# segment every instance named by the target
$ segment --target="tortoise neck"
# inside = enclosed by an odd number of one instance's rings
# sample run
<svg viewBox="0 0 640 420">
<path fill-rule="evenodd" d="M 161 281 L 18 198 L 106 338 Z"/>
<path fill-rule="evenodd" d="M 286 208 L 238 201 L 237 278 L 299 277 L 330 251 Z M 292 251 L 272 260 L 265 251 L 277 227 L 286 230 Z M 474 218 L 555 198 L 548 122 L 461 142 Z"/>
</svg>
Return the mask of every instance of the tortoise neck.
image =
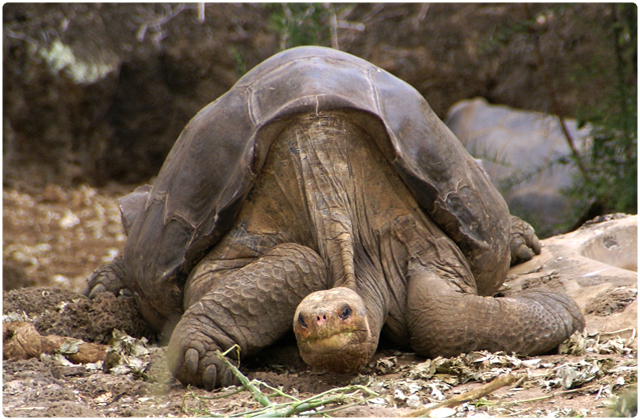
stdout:
<svg viewBox="0 0 640 420">
<path fill-rule="evenodd" d="M 388 291 L 382 270 L 368 256 L 362 247 L 358 246 L 355 251 L 355 287 L 351 288 L 358 293 L 364 301 L 368 316 L 369 324 L 372 330 L 379 335 L 388 315 Z"/>
</svg>

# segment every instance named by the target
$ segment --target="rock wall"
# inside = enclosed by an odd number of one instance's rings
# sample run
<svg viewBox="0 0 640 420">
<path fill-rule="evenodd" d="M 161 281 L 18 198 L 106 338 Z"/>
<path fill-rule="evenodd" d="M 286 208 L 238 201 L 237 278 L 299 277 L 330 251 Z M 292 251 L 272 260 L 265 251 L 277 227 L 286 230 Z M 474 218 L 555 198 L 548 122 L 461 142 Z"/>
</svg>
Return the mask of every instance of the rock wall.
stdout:
<svg viewBox="0 0 640 420">
<path fill-rule="evenodd" d="M 4 94 L 3 157 L 5 182 L 32 183 L 62 183 L 85 182 L 101 184 L 110 180 L 122 182 L 139 182 L 156 174 L 181 130 L 197 111 L 227 90 L 241 74 L 231 51 L 237 51 L 250 68 L 276 51 L 276 37 L 268 32 L 268 16 L 262 8 L 250 5 L 217 4 L 207 9 L 204 23 L 199 23 L 196 7 L 123 4 L 11 4 L 4 7 L 4 81 Z"/>
<path fill-rule="evenodd" d="M 50 183 L 68 184 L 81 182 L 100 185 L 113 180 L 122 183 L 146 182 L 155 175 L 182 128 L 198 110 L 229 89 L 242 73 L 278 51 L 283 35 L 274 29 L 270 19 L 273 10 L 261 4 L 218 4 L 199 10 L 198 5 L 116 4 L 5 4 L 3 11 L 3 172 L 5 185 L 35 186 Z M 359 4 L 339 9 L 337 36 L 338 47 L 375 63 L 417 87 L 441 118 L 456 101 L 478 96 L 486 97 L 490 102 L 539 111 L 550 111 L 549 87 L 554 90 L 563 113 L 572 114 L 580 104 L 594 103 L 610 88 L 605 76 L 598 73 L 588 75 L 588 83 L 576 84 L 574 78 L 576 67 L 588 68 L 595 58 L 601 63 L 612 62 L 610 4 L 580 4 L 559 6 L 529 5 L 533 24 L 526 29 L 527 10 L 520 4 Z M 538 61 L 535 44 L 537 38 L 545 61 Z"/>
</svg>

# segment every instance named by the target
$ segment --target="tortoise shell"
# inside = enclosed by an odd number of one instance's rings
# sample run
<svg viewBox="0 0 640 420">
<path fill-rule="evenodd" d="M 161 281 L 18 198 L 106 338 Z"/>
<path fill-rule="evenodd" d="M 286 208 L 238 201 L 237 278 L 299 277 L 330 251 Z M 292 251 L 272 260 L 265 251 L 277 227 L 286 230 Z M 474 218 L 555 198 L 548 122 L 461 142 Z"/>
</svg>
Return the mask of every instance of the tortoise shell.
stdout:
<svg viewBox="0 0 640 420">
<path fill-rule="evenodd" d="M 378 123 L 366 128 L 424 210 L 460 248 L 468 259 L 476 279 L 495 277 L 509 259 L 508 236 L 510 225 L 507 206 L 478 165 L 455 136 L 435 114 L 421 95 L 407 83 L 366 61 L 344 52 L 322 47 L 298 47 L 276 54 L 247 73 L 226 93 L 200 111 L 188 124 L 175 143 L 142 207 L 129 228 L 124 252 L 126 283 L 134 291 L 147 319 L 157 319 L 158 326 L 172 313 L 182 313 L 182 290 L 187 274 L 231 227 L 264 162 L 271 143 L 290 118 L 297 114 L 339 109 L 348 109 L 373 116 Z M 162 303 L 149 306 L 143 304 L 148 300 Z"/>
</svg>

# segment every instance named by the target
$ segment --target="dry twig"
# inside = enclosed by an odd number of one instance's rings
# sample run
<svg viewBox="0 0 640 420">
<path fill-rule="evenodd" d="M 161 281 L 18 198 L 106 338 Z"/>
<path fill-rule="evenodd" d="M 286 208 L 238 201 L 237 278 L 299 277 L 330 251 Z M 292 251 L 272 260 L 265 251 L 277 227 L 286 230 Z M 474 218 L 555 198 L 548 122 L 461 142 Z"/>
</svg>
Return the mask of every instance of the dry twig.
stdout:
<svg viewBox="0 0 640 420">
<path fill-rule="evenodd" d="M 518 376 L 511 374 L 496 378 L 496 379 L 491 382 L 479 388 L 453 397 L 447 400 L 429 405 L 421 409 L 416 410 L 404 416 L 405 417 L 418 417 L 427 416 L 429 413 L 438 408 L 447 407 L 451 408 L 464 403 L 475 400 L 490 394 L 503 387 L 511 385 L 519 379 Z"/>
</svg>

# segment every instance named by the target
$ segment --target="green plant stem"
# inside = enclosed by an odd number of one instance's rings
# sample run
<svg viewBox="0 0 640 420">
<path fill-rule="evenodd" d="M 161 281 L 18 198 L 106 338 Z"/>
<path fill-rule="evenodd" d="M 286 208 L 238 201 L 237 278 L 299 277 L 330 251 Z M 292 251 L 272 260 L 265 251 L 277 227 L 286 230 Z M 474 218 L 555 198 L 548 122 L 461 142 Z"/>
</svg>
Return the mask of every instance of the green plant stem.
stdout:
<svg viewBox="0 0 640 420">
<path fill-rule="evenodd" d="M 289 403 L 281 407 L 275 406 L 262 409 L 258 412 L 252 414 L 251 417 L 289 417 L 293 415 L 308 411 L 327 404 L 338 403 L 342 402 L 346 397 L 343 395 L 338 395 L 319 401 Z"/>
<path fill-rule="evenodd" d="M 373 396 L 372 396 L 360 401 L 354 402 L 349 404 L 343 405 L 329 409 L 318 411 L 315 413 L 320 414 L 326 414 L 337 411 L 341 410 L 355 406 L 364 404 L 373 399 L 377 397 Z"/>
<path fill-rule="evenodd" d="M 257 381 L 260 385 L 264 387 L 273 391 L 275 392 L 269 396 L 280 396 L 291 399 L 297 402 L 301 401 L 297 398 L 292 396 L 285 393 L 280 389 L 278 389 L 260 381 Z"/>
<path fill-rule="evenodd" d="M 266 407 L 258 409 L 230 415 L 229 417 L 287 417 L 317 408 L 324 405 L 341 403 L 351 398 L 355 397 L 356 392 L 362 391 L 370 395 L 370 398 L 355 402 L 343 407 L 321 411 L 318 414 L 337 410 L 364 403 L 379 395 L 365 387 L 356 385 L 347 387 L 332 389 L 305 399 L 287 403 L 279 404 L 272 404 Z M 295 398 L 285 394 L 280 391 L 278 392 L 289 398 Z M 344 394 L 350 391 L 356 391 L 351 394 Z M 340 395 L 329 395 L 338 393 Z"/>
<path fill-rule="evenodd" d="M 265 408 L 233 414 L 229 417 L 247 416 L 252 417 L 256 416 L 267 417 L 288 417 L 302 412 L 311 410 L 323 405 L 342 402 L 349 398 L 354 397 L 356 392 L 361 391 L 366 393 L 370 396 L 378 396 L 378 394 L 363 386 L 356 385 L 340 388 L 332 389 L 308 398 L 304 400 L 300 400 L 292 396 L 288 395 L 279 389 L 270 386 L 259 381 L 255 381 L 256 384 L 261 385 L 275 392 L 277 396 L 282 396 L 295 401 L 282 404 L 276 404 L 272 402 L 255 386 L 253 381 L 251 381 L 226 359 L 225 355 L 238 346 L 234 346 L 223 353 L 218 350 L 214 351 L 216 355 L 240 381 L 243 387 L 251 393 L 256 401 L 257 401 Z M 353 392 L 352 394 L 344 395 L 348 392 Z"/>
<path fill-rule="evenodd" d="M 240 381 L 245 388 L 249 391 L 259 403 L 266 407 L 272 405 L 271 401 L 256 387 L 252 384 L 250 380 L 244 375 L 232 364 L 226 359 L 225 355 L 216 349 L 215 354 Z M 225 354 L 235 347 L 235 345 L 225 352 Z"/>
<path fill-rule="evenodd" d="M 361 385 L 353 385 L 345 387 L 339 388 L 335 388 L 321 393 L 311 397 L 305 400 L 302 400 L 302 402 L 307 402 L 324 396 L 333 393 L 341 393 L 353 391 L 357 391 L 359 390 L 365 392 L 371 396 L 376 396 L 377 398 L 378 394 Z"/>
<path fill-rule="evenodd" d="M 242 392 L 246 390 L 245 386 L 240 386 L 236 389 L 231 391 L 230 392 L 218 395 L 208 396 L 198 396 L 199 399 L 209 400 L 213 400 L 222 399 L 229 397 Z"/>
</svg>

